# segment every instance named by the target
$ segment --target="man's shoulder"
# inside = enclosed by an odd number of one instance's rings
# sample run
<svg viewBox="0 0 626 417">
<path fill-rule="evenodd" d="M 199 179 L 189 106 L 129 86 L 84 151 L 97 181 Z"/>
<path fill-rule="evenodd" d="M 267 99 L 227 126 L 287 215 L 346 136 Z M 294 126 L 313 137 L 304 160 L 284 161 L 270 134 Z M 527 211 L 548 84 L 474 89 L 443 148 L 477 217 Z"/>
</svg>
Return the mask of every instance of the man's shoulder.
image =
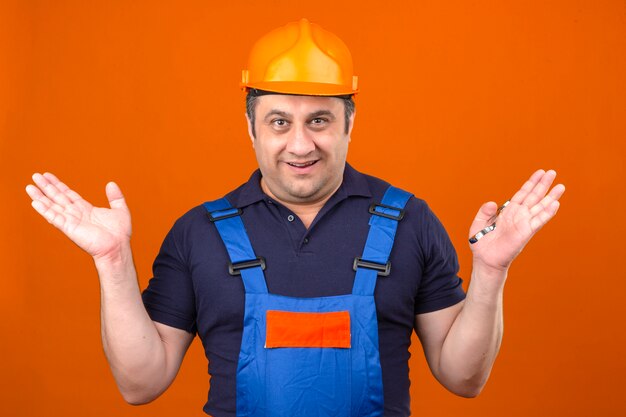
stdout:
<svg viewBox="0 0 626 417">
<path fill-rule="evenodd" d="M 208 222 L 208 218 L 206 209 L 202 204 L 198 204 L 186 212 L 175 221 L 171 231 L 172 232 L 177 234 L 186 233 L 192 230 L 196 229 L 200 226 Z"/>
<path fill-rule="evenodd" d="M 187 229 L 195 227 L 200 224 L 205 224 L 208 220 L 207 210 L 204 205 L 207 202 L 215 201 L 224 198 L 234 207 L 240 208 L 262 199 L 262 192 L 258 183 L 260 178 L 260 174 L 258 170 L 255 170 L 248 180 L 236 188 L 222 196 L 215 196 L 199 203 L 190 209 L 177 219 L 173 228 L 182 229 Z"/>
<path fill-rule="evenodd" d="M 390 186 L 393 186 L 411 194 L 411 197 L 407 203 L 406 211 L 413 211 L 426 212 L 430 210 L 425 200 L 416 196 L 413 190 L 405 188 L 400 185 L 393 184 L 379 177 L 361 172 L 351 167 L 352 172 L 350 174 L 352 177 L 365 182 L 370 190 L 373 201 L 380 201 Z"/>
</svg>

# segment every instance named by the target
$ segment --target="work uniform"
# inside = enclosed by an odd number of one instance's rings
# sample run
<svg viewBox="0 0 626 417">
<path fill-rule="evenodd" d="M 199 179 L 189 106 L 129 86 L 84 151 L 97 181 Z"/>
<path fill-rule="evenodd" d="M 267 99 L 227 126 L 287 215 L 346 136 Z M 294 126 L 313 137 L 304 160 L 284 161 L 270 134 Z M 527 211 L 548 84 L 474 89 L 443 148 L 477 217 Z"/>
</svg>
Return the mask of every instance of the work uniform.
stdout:
<svg viewBox="0 0 626 417">
<path fill-rule="evenodd" d="M 368 235 L 370 215 L 368 210 L 373 202 L 380 202 L 390 185 L 376 178 L 360 174 L 346 164 L 343 183 L 322 209 L 308 230 L 293 213 L 264 194 L 259 186 L 260 172 L 255 172 L 248 182 L 226 196 L 233 206 L 241 209 L 241 218 L 257 255 L 264 257 L 266 262 L 265 277 L 269 293 L 291 297 L 330 297 L 352 293 L 355 276 L 353 268 L 354 258 L 361 255 Z M 209 364 L 211 386 L 205 412 L 216 417 L 236 415 L 236 376 L 244 322 L 245 291 L 241 277 L 230 275 L 228 270 L 229 256 L 216 228 L 207 217 L 205 207 L 197 206 L 178 220 L 166 238 L 154 265 L 154 276 L 144 294 L 144 301 L 152 320 L 200 334 Z M 407 416 L 410 412 L 408 365 L 408 351 L 415 315 L 448 307 L 465 298 L 457 274 L 458 267 L 454 250 L 442 226 L 422 200 L 411 198 L 407 203 L 405 216 L 399 225 L 390 258 L 391 274 L 377 279 L 375 294 L 385 416 Z"/>
</svg>

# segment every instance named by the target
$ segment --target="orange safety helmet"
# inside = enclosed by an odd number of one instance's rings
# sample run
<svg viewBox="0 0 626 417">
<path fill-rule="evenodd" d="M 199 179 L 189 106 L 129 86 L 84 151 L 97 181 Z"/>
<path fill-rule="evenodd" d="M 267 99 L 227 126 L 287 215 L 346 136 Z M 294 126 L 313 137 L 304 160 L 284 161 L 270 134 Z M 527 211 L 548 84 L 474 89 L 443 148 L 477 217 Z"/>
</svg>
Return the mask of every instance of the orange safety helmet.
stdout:
<svg viewBox="0 0 626 417">
<path fill-rule="evenodd" d="M 357 76 L 353 75 L 353 66 L 351 54 L 344 42 L 335 35 L 325 30 L 318 25 L 310 23 L 307 19 L 302 19 L 298 22 L 292 22 L 267 34 L 257 41 L 250 53 L 247 69 L 243 70 L 241 86 L 244 91 L 255 89 L 279 93 L 302 95 L 333 96 L 357 94 Z"/>
</svg>

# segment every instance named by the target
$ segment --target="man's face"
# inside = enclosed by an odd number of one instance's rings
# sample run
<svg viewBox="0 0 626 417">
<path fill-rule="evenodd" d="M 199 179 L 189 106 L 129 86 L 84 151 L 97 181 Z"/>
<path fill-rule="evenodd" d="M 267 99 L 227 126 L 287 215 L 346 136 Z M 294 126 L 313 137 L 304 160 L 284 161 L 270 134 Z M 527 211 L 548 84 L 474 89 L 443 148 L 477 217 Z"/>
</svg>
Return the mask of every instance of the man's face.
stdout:
<svg viewBox="0 0 626 417">
<path fill-rule="evenodd" d="M 265 193 L 279 201 L 290 204 L 307 204 L 323 201 L 332 195 L 342 182 L 343 175 L 354 114 L 350 119 L 348 134 L 344 125 L 344 103 L 340 98 L 285 95 L 266 95 L 258 97 L 256 105 L 255 138 L 249 124 L 249 129 L 262 177 L 261 184 Z"/>
</svg>

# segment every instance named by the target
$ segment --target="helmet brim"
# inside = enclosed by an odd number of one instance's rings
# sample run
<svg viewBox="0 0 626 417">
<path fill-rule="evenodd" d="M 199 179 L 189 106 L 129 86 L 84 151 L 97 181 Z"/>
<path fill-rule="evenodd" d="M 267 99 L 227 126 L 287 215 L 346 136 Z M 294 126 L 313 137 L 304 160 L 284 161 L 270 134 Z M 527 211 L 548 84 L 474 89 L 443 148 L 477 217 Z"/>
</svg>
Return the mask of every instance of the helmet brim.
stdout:
<svg viewBox="0 0 626 417">
<path fill-rule="evenodd" d="M 356 94 L 359 90 L 353 90 L 342 85 L 321 83 L 301 82 L 256 82 L 254 83 L 248 83 L 242 86 L 246 91 L 249 89 L 256 89 L 276 93 L 299 95 L 324 96 L 335 96 L 352 95 Z"/>
</svg>

